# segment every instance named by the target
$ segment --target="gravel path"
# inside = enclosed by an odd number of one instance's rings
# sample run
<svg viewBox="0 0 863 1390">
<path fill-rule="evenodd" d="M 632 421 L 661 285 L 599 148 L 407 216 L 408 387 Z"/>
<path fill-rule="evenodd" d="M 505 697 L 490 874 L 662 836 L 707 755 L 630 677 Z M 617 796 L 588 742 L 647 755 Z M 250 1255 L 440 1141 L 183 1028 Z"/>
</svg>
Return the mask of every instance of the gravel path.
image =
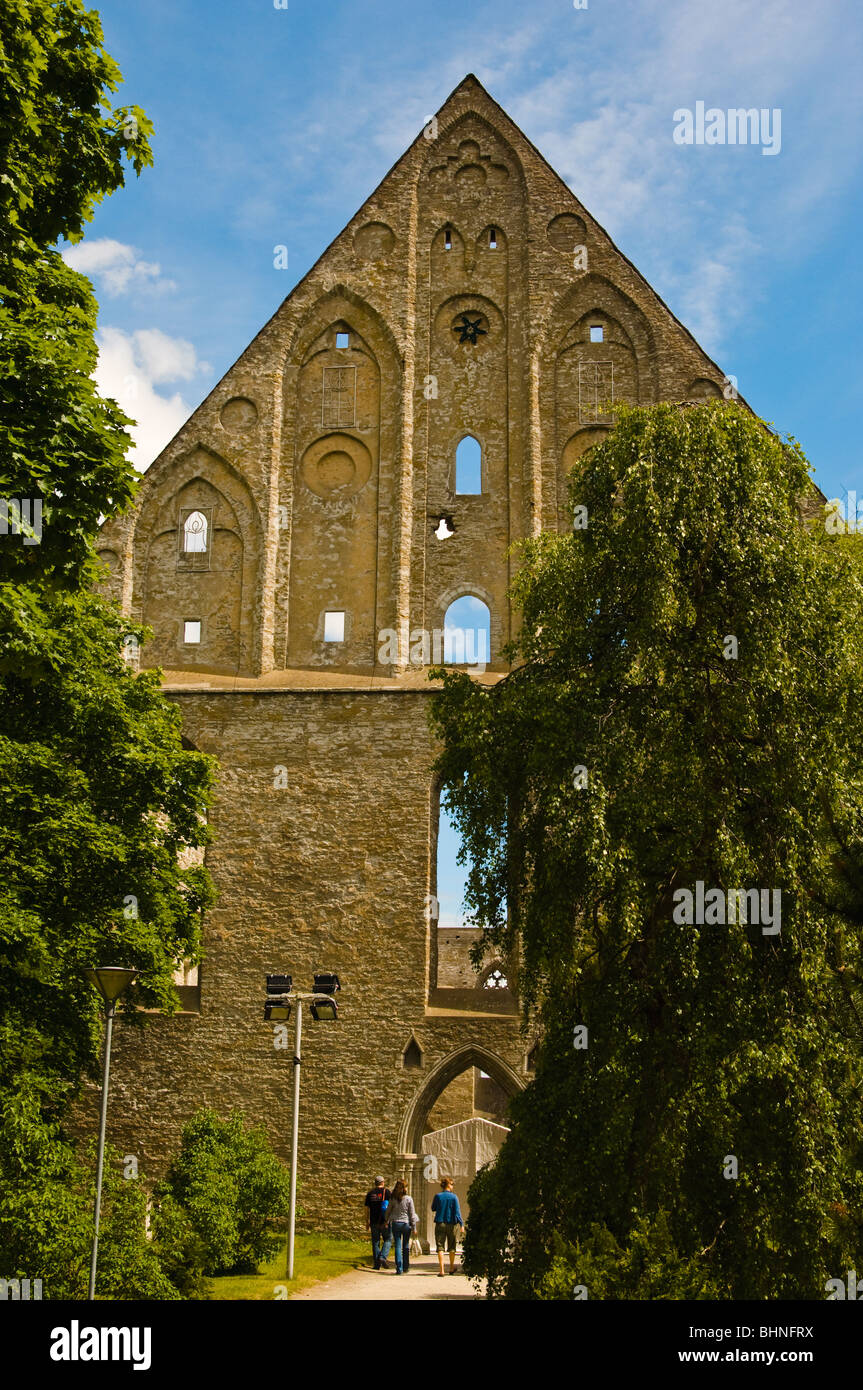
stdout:
<svg viewBox="0 0 863 1390">
<path fill-rule="evenodd" d="M 452 1276 L 447 1272 L 442 1280 L 438 1275 L 438 1263 L 435 1255 L 412 1257 L 409 1272 L 400 1276 L 396 1275 L 391 1256 L 389 1270 L 374 1271 L 371 1266 L 348 1273 L 295 1294 L 290 1301 L 315 1300 L 363 1301 L 416 1300 L 475 1300 L 482 1297 L 484 1292 L 484 1281 L 471 1282 L 459 1272 Z"/>
</svg>

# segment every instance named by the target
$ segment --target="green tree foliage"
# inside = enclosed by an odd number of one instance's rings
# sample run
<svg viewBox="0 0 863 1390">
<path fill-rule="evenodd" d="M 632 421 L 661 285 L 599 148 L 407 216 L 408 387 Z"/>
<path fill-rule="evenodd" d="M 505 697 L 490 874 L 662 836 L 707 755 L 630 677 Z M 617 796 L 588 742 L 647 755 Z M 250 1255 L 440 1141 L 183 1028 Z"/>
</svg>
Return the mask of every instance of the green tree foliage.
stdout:
<svg viewBox="0 0 863 1390">
<path fill-rule="evenodd" d="M 289 1213 L 289 1173 L 271 1151 L 265 1130 L 260 1127 L 245 1128 L 243 1114 L 235 1113 L 223 1121 L 212 1109 L 201 1109 L 184 1128 L 181 1149 L 159 1190 L 160 1196 L 172 1199 L 188 1218 L 203 1247 L 203 1268 L 207 1275 L 256 1272 L 259 1264 L 277 1251 L 281 1240 L 276 1230 Z"/>
<path fill-rule="evenodd" d="M 0 1207 L 0 1258 L 5 1278 L 42 1279 L 44 1300 L 81 1300 L 87 1297 L 93 1226 L 95 1144 L 93 1140 L 79 1153 L 65 1140 L 57 1127 L 44 1123 L 39 1090 L 21 1088 L 0 1116 L 0 1175 L 4 1197 Z M 106 1145 L 96 1294 L 98 1298 L 172 1300 L 205 1296 L 194 1235 L 183 1215 L 167 1209 L 155 1240 L 146 1231 L 147 1193 L 144 1178 L 127 1176 L 122 1157 Z"/>
<path fill-rule="evenodd" d="M 87 965 L 131 963 L 142 972 L 137 998 L 151 1006 L 170 1007 L 175 998 L 171 976 L 180 961 L 198 956 L 201 912 L 213 898 L 208 876 L 202 866 L 181 867 L 180 852 L 204 844 L 209 761 L 181 747 L 178 711 L 161 696 L 156 673 L 132 674 L 120 651 L 126 624 L 95 596 L 58 594 L 45 607 L 34 601 L 25 657 L 41 665 L 40 676 L 9 672 L 0 678 L 0 852 L 4 865 L 0 891 L 0 1094 L 17 1089 L 30 1069 L 44 1086 L 46 1113 L 59 1114 L 85 1068 L 97 1075 L 100 1012 L 97 996 L 82 974 Z"/>
<path fill-rule="evenodd" d="M 24 545 L 21 538 L 0 537 L 0 580 L 39 580 L 56 584 L 80 583 L 91 556 L 91 543 L 101 515 L 109 515 L 131 498 L 134 474 L 125 459 L 127 419 L 114 403 L 100 399 L 91 376 L 98 355 L 94 338 L 97 308 L 88 280 L 67 267 L 55 244 L 62 238 L 77 242 L 98 201 L 123 185 L 127 161 L 138 172 L 152 160 L 148 139 L 152 124 L 137 107 L 112 108 L 109 97 L 121 80 L 116 64 L 103 50 L 99 16 L 74 0 L 6 0 L 0 12 L 0 497 L 43 501 L 43 526 L 40 544 Z"/>
<path fill-rule="evenodd" d="M 200 914 L 213 898 L 208 876 L 188 852 L 203 846 L 211 761 L 182 747 L 177 710 L 162 697 L 155 673 L 136 675 L 121 655 L 125 635 L 144 637 L 92 591 L 99 522 L 130 503 L 136 476 L 127 458 L 127 420 L 115 403 L 99 398 L 93 380 L 97 307 L 89 282 L 62 261 L 57 239 L 78 240 L 98 200 L 122 186 L 128 166 L 138 173 L 151 162 L 148 119 L 139 110 L 110 104 L 121 75 L 103 48 L 98 15 L 74 0 L 10 0 L 0 8 L 0 498 L 25 503 L 24 518 L 42 517 L 30 534 L 0 534 L 0 854 L 0 1120 L 5 1136 L 0 1228 L 13 1244 L 0 1246 L 7 1272 L 14 1252 L 13 1227 L 2 1219 L 41 1190 L 54 1194 L 36 1225 L 45 1238 L 38 1267 L 62 1263 L 60 1252 L 75 1223 L 62 1221 L 63 1201 L 73 1199 L 72 1156 L 64 1151 L 57 1169 L 50 1157 L 62 1140 L 57 1128 L 83 1074 L 99 1075 L 100 1008 L 81 971 L 89 964 L 131 964 L 140 972 L 127 1020 L 138 1024 L 132 1004 L 175 1007 L 172 973 L 180 961 L 198 954 Z"/>
<path fill-rule="evenodd" d="M 571 479 L 571 503 L 586 508 L 587 527 L 525 543 L 513 597 L 524 618 L 511 674 L 490 688 L 448 671 L 432 719 L 445 747 L 438 765 L 471 864 L 466 898 L 488 946 L 507 957 L 527 1013 L 543 1030 L 536 1079 L 512 1105 L 513 1128 L 494 1167 L 481 1173 L 472 1190 L 467 1265 L 509 1297 L 548 1297 L 581 1282 L 593 1297 L 657 1296 L 665 1269 L 665 1297 L 824 1297 L 824 1280 L 861 1263 L 862 1037 L 842 976 L 861 973 L 861 932 L 836 891 L 836 821 L 859 828 L 863 785 L 863 576 L 858 547 L 803 518 L 799 502 L 812 492 L 805 458 L 738 406 L 620 408 L 614 432 L 586 455 Z M 701 922 L 686 922 L 681 891 L 707 889 L 781 891 L 781 932 L 721 917 L 718 894 Z"/>
</svg>

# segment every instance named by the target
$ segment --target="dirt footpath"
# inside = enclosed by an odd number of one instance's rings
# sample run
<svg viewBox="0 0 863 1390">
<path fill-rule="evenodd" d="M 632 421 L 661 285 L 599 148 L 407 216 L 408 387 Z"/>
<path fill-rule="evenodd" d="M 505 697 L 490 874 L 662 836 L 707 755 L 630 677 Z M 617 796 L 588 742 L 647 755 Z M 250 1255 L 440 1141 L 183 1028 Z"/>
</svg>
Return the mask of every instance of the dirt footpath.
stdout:
<svg viewBox="0 0 863 1390">
<path fill-rule="evenodd" d="M 290 1301 L 315 1300 L 347 1301 L 434 1300 L 442 1301 L 482 1299 L 484 1292 L 484 1281 L 471 1282 L 460 1271 L 451 1276 L 448 1270 L 443 1278 L 438 1277 L 438 1264 L 436 1255 L 412 1257 L 409 1272 L 397 1276 L 390 1256 L 390 1269 L 376 1271 L 370 1266 L 313 1286 L 294 1295 Z"/>
</svg>

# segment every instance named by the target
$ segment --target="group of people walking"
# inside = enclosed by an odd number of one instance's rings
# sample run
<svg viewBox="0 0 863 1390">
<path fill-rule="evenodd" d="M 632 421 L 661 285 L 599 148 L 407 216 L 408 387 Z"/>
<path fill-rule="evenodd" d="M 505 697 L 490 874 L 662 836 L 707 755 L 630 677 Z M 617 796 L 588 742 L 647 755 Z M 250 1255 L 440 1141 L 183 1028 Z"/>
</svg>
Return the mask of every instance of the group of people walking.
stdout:
<svg viewBox="0 0 863 1390">
<path fill-rule="evenodd" d="M 365 1198 L 366 1222 L 371 1238 L 374 1269 L 389 1268 L 387 1256 L 393 1246 L 397 1274 L 407 1273 L 410 1267 L 410 1245 L 418 1225 L 418 1218 L 413 1201 L 403 1180 L 399 1179 L 392 1190 L 387 1189 L 384 1176 L 378 1176 Z M 435 1240 L 439 1266 L 439 1277 L 444 1277 L 445 1253 L 449 1253 L 450 1274 L 456 1274 L 457 1232 L 464 1233 L 464 1225 L 458 1199 L 449 1177 L 442 1177 L 440 1181 L 441 1191 L 434 1196 L 431 1206 L 434 1217 Z"/>
</svg>

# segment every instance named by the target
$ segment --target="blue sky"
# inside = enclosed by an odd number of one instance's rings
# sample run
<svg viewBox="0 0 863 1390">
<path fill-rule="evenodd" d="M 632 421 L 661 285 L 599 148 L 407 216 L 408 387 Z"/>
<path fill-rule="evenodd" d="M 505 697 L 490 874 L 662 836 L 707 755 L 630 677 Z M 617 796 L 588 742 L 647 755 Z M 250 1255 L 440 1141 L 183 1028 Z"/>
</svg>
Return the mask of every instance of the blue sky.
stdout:
<svg viewBox="0 0 863 1390">
<path fill-rule="evenodd" d="M 100 7 L 107 46 L 125 74 L 120 100 L 140 103 L 155 121 L 155 167 L 101 206 L 78 255 L 101 300 L 102 381 L 140 423 L 136 464 L 143 468 L 222 375 L 464 75 L 472 70 L 529 136 L 762 416 L 801 440 L 829 497 L 863 485 L 857 431 L 861 400 L 861 134 L 863 21 L 857 0 L 726 0 L 710 7 L 701 0 L 592 0 L 578 11 L 570 1 L 415 4 L 289 0 L 286 10 L 267 0 L 149 0 L 142 6 L 109 0 Z M 713 106 L 781 109 L 780 154 L 766 158 L 758 147 L 675 145 L 673 112 L 700 101 Z M 273 269 L 275 245 L 288 247 L 288 270 Z"/>
<path fill-rule="evenodd" d="M 100 385 L 139 420 L 136 466 L 145 468 L 341 229 L 465 73 L 474 72 L 720 365 L 759 414 L 802 442 L 828 497 L 863 490 L 858 427 L 861 403 L 863 22 L 858 0 L 722 0 L 591 0 L 580 10 L 567 0 L 414 3 L 292 0 L 282 9 L 269 0 L 148 0 L 144 6 L 106 0 L 101 10 L 107 46 L 126 78 L 118 100 L 141 104 L 155 122 L 155 167 L 104 204 L 74 257 L 92 277 L 100 303 Z M 680 146 L 673 141 L 674 111 L 700 102 L 717 108 L 754 107 L 781 110 L 781 151 L 768 158 L 758 146 Z M 442 922 L 459 920 L 460 875 L 441 866 Z M 456 840 L 445 829 L 441 853 L 451 866 Z M 288 270 L 273 268 L 276 245 L 288 247 Z"/>
</svg>

